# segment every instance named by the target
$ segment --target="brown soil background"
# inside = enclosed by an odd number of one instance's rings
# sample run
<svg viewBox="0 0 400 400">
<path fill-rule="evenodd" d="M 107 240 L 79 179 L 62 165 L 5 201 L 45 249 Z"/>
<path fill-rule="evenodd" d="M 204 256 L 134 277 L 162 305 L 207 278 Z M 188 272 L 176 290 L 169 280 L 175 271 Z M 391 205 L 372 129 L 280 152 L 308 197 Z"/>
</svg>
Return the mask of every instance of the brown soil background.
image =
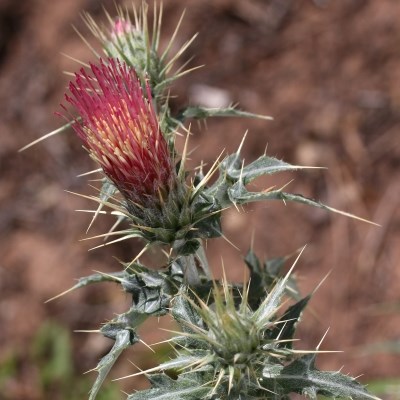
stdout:
<svg viewBox="0 0 400 400">
<path fill-rule="evenodd" d="M 315 295 L 299 331 L 299 348 L 314 348 L 330 326 L 322 349 L 345 351 L 338 354 L 321 356 L 319 367 L 332 370 L 341 368 L 366 382 L 381 377 L 399 377 L 400 359 L 398 354 L 378 352 L 365 356 L 362 351 L 369 344 L 400 339 L 400 317 L 394 306 L 399 304 L 400 274 L 398 263 L 400 256 L 400 156 L 400 2 L 391 0 L 294 1 L 286 0 L 169 0 L 164 2 L 164 41 L 168 38 L 185 7 L 187 12 L 176 42 L 180 45 L 196 32 L 201 33 L 185 56 L 196 56 L 191 65 L 207 65 L 182 79 L 173 88 L 173 107 L 177 110 L 189 101 L 194 102 L 199 99 L 199 85 L 213 99 L 211 88 L 220 89 L 244 110 L 274 116 L 274 122 L 245 119 L 214 119 L 200 130 L 194 123 L 191 141 L 193 167 L 203 159 L 209 166 L 224 148 L 228 154 L 236 149 L 245 131 L 250 130 L 243 150 L 247 161 L 257 158 L 268 143 L 268 154 L 294 164 L 325 166 L 328 170 L 314 170 L 259 180 L 258 187 L 265 188 L 294 180 L 288 189 L 317 198 L 330 205 L 378 222 L 381 228 L 299 205 L 274 202 L 253 205 L 240 213 L 234 210 L 225 211 L 223 220 L 226 236 L 241 249 L 237 251 L 221 239 L 208 244 L 208 253 L 217 277 L 221 272 L 221 256 L 230 279 L 241 281 L 244 269 L 241 260 L 249 247 L 254 231 L 254 248 L 262 258 L 288 254 L 308 243 L 297 269 L 301 290 L 308 294 L 330 270 L 329 277 Z M 100 21 L 104 19 L 102 4 L 113 14 L 114 7 L 111 1 L 81 0 L 62 1 L 28 0 L 19 2 L 4 0 L 0 3 L 0 318 L 0 365 L 12 357 L 16 364 L 14 372 L 0 381 L 0 399 L 63 399 L 57 384 L 48 393 L 38 383 L 41 372 L 32 355 L 31 344 L 39 328 L 48 320 L 55 321 L 69 332 L 78 329 L 94 329 L 129 306 L 129 298 L 113 285 L 100 285 L 81 290 L 48 304 L 43 302 L 71 286 L 75 279 L 96 270 L 115 271 L 119 266 L 114 256 L 127 261 L 141 248 L 135 241 L 87 252 L 93 242 L 82 242 L 90 216 L 73 211 L 93 206 L 84 199 L 68 194 L 63 190 L 91 194 L 86 178 L 77 178 L 78 174 L 94 168 L 72 131 L 48 140 L 23 153 L 16 152 L 19 148 L 59 126 L 63 122 L 54 115 L 69 79 L 62 70 L 74 71 L 79 66 L 59 53 L 65 53 L 86 62 L 95 59 L 71 28 L 72 23 L 83 33 L 89 34 L 78 14 L 85 9 Z M 99 335 L 71 333 L 75 376 L 93 367 L 113 343 Z M 122 356 L 111 376 L 116 377 L 135 372 L 128 359 L 144 367 L 153 365 L 145 348 L 135 347 Z M 142 336 L 151 344 L 164 334 L 158 330 L 162 322 L 146 326 Z M 111 221 L 102 220 L 90 231 L 93 235 L 105 232 Z M 130 392 L 144 381 L 124 380 L 121 388 Z"/>
</svg>

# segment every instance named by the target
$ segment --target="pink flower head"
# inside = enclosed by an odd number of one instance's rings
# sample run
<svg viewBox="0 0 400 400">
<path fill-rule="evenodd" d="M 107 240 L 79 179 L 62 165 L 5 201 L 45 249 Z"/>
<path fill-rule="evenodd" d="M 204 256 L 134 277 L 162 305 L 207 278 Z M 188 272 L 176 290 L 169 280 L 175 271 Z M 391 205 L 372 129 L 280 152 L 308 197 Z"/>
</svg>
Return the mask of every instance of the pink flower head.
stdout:
<svg viewBox="0 0 400 400">
<path fill-rule="evenodd" d="M 145 97 L 140 83 L 134 70 L 116 59 L 109 59 L 105 61 L 101 60 L 99 65 L 90 64 L 91 73 L 82 68 L 75 76 L 75 80 L 70 82 L 69 87 L 71 95 L 65 94 L 66 101 L 74 107 L 82 120 L 74 119 L 73 127 L 78 136 L 82 139 L 92 156 L 102 167 L 103 171 L 114 183 L 127 200 L 145 207 L 150 199 L 152 204 L 157 203 L 161 197 L 168 193 L 175 177 L 174 167 L 170 155 L 167 143 L 161 132 L 153 106 L 150 89 L 147 83 Z"/>
</svg>

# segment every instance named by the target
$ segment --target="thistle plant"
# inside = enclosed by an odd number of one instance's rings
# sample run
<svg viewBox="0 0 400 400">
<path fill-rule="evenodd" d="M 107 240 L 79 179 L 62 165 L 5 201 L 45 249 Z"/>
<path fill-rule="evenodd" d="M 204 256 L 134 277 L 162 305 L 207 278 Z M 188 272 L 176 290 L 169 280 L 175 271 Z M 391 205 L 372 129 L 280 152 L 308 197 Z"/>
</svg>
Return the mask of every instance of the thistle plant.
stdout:
<svg viewBox="0 0 400 400">
<path fill-rule="evenodd" d="M 264 154 L 246 166 L 240 156 L 244 139 L 236 152 L 217 159 L 206 173 L 202 168 L 187 170 L 188 139 L 181 155 L 175 148 L 177 134 L 185 133 L 189 137 L 188 119 L 203 119 L 221 116 L 272 119 L 230 107 L 218 109 L 188 107 L 176 115 L 169 108 L 169 95 L 174 81 L 192 70 L 174 69 L 175 63 L 195 38 L 189 40 L 174 54 L 170 54 L 181 22 L 162 53 L 159 48 L 163 9 L 154 9 L 152 30 L 148 28 L 148 7 L 144 3 L 139 10 L 118 10 L 117 19 L 108 15 L 109 26 L 100 26 L 87 14 L 84 18 L 92 34 L 98 39 L 103 55 L 89 45 L 94 54 L 93 62 L 80 68 L 71 81 L 59 114 L 68 121 L 63 127 L 45 137 L 72 128 L 98 167 L 94 172 L 101 174 L 101 186 L 97 194 L 87 197 L 96 203 L 92 224 L 104 207 L 118 219 L 104 238 L 117 237 L 109 242 L 140 239 L 144 245 L 143 250 L 121 265 L 121 273 L 98 273 L 82 278 L 68 291 L 103 281 L 117 282 L 132 299 L 131 308 L 100 327 L 99 332 L 115 342 L 110 352 L 94 368 L 98 375 L 89 396 L 91 400 L 95 398 L 114 363 L 124 350 L 140 341 L 136 330 L 147 318 L 171 315 L 179 328 L 166 340 L 171 346 L 170 359 L 151 369 L 132 374 L 145 374 L 151 387 L 127 396 L 130 400 L 161 399 L 289 399 L 292 392 L 314 399 L 320 394 L 330 398 L 375 399 L 358 381 L 337 371 L 326 372 L 316 369 L 315 360 L 320 350 L 320 343 L 312 349 L 295 348 L 295 332 L 301 316 L 312 295 L 301 296 L 292 271 L 300 256 L 300 252 L 288 273 L 283 273 L 289 257 L 283 257 L 262 262 L 253 251 L 249 251 L 244 261 L 249 271 L 249 281 L 238 284 L 212 278 L 203 242 L 223 235 L 220 218 L 225 209 L 260 201 L 277 200 L 302 203 L 355 218 L 360 218 L 334 209 L 315 200 L 274 188 L 259 192 L 248 191 L 247 185 L 260 176 L 312 167 L 292 165 Z M 165 265 L 153 270 L 140 262 L 140 257 L 149 247 L 160 247 L 165 255 Z"/>
</svg>

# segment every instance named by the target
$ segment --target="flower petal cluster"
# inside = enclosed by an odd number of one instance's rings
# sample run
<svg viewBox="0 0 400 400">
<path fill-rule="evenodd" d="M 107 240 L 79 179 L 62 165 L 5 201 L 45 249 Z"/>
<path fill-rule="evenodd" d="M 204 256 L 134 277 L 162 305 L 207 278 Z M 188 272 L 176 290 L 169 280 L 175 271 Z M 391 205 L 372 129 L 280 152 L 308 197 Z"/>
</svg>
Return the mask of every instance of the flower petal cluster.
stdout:
<svg viewBox="0 0 400 400">
<path fill-rule="evenodd" d="M 94 159 L 100 164 L 106 174 L 129 202 L 144 206 L 157 204 L 162 198 L 167 196 L 176 179 L 174 167 L 169 151 L 167 143 L 160 130 L 155 111 L 152 105 L 152 97 L 148 84 L 145 96 L 134 69 L 115 59 L 111 58 L 105 61 L 101 60 L 99 65 L 90 64 L 91 71 L 87 72 L 83 67 L 75 76 L 75 80 L 69 83 L 70 95 L 65 96 L 67 102 L 75 108 L 81 119 L 73 124 L 74 130 L 83 141 Z"/>
</svg>

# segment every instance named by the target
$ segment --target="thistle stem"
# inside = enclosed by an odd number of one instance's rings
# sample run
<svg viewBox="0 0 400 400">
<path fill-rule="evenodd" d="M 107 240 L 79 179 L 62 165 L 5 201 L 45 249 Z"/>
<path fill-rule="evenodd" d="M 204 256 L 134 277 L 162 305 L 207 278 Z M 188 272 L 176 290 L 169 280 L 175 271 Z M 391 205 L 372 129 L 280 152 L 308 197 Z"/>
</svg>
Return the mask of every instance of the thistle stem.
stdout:
<svg viewBox="0 0 400 400">
<path fill-rule="evenodd" d="M 211 280 L 212 278 L 211 274 L 207 257 L 205 253 L 203 244 L 201 243 L 200 242 L 200 246 L 196 252 L 197 259 L 199 262 L 200 266 L 204 273 L 207 278 Z"/>
<path fill-rule="evenodd" d="M 199 284 L 200 282 L 200 278 L 195 259 L 195 255 L 191 254 L 187 256 L 183 256 L 184 268 L 184 279 L 185 283 L 189 286 L 195 286 Z"/>
<path fill-rule="evenodd" d="M 201 280 L 201 275 L 205 276 L 208 281 L 212 279 L 208 261 L 202 244 L 201 242 L 199 247 L 195 254 L 191 254 L 183 257 L 184 267 L 184 279 L 186 284 L 191 285 L 198 285 Z"/>
</svg>

